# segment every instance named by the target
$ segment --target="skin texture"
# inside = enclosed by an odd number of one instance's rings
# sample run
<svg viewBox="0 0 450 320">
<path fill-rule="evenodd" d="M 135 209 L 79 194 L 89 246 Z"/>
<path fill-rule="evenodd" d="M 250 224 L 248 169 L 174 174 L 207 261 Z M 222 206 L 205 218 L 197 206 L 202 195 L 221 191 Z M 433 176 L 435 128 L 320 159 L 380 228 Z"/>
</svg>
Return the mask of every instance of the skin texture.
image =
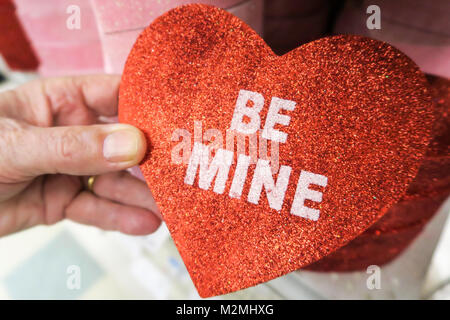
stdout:
<svg viewBox="0 0 450 320">
<path fill-rule="evenodd" d="M 99 116 L 111 117 L 117 115 L 118 88 L 120 80 L 120 76 L 89 76 L 56 78 L 32 81 L 14 90 L 0 93 L 0 236 L 2 236 L 41 224 L 50 225 L 67 218 L 80 223 L 96 226 L 106 230 L 116 230 L 127 234 L 142 235 L 151 233 L 157 229 L 161 221 L 160 213 L 146 184 L 123 170 L 139 163 L 145 154 L 146 144 L 143 134 L 133 126 L 121 124 L 101 124 Z M 128 136 L 134 137 L 133 152 L 124 157 L 114 154 L 112 158 L 105 157 L 104 141 L 111 132 L 126 132 Z M 87 191 L 87 180 L 90 175 L 97 175 L 93 188 L 93 192 Z"/>
</svg>

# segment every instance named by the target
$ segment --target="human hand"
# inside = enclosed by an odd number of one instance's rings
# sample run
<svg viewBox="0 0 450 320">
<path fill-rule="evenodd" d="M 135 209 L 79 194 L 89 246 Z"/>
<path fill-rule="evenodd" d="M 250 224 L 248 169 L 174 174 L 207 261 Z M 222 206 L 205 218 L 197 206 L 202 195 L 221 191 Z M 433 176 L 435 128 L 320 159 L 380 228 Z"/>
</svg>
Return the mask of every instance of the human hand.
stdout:
<svg viewBox="0 0 450 320">
<path fill-rule="evenodd" d="M 53 224 L 65 218 L 81 223 L 97 226 L 104 229 L 139 235 L 152 233 L 159 225 L 162 218 L 146 184 L 123 170 L 139 163 L 145 154 L 146 144 L 143 134 L 137 128 L 123 124 L 99 124 L 99 116 L 115 116 L 117 112 L 118 89 L 120 80 L 119 76 L 98 75 L 47 79 L 33 81 L 11 91 L 0 93 L 0 236 L 19 231 L 40 224 Z M 86 190 L 88 176 L 97 175 L 91 192 Z"/>
</svg>

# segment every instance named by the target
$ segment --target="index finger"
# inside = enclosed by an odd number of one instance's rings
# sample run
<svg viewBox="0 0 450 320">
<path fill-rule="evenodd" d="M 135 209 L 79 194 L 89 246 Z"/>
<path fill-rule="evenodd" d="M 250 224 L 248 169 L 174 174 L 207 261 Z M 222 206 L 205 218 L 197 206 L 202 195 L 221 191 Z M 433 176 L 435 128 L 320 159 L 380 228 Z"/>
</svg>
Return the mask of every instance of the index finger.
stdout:
<svg viewBox="0 0 450 320">
<path fill-rule="evenodd" d="M 0 95 L 0 116 L 9 117 L 22 120 L 35 125 L 41 126 L 64 125 L 86 125 L 96 123 L 98 116 L 115 116 L 117 112 L 120 76 L 116 75 L 85 75 L 87 76 L 62 77 L 34 80 L 19 87 L 14 90 Z"/>
</svg>

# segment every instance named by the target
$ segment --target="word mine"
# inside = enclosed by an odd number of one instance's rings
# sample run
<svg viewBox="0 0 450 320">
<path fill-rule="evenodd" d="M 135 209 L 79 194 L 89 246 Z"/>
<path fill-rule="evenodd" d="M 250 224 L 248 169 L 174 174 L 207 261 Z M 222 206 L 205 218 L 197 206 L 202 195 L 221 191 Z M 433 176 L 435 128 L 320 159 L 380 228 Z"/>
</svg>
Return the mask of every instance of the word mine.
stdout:
<svg viewBox="0 0 450 320">
<path fill-rule="evenodd" d="M 218 194 L 223 194 L 234 157 L 234 151 L 218 148 L 210 162 L 210 151 L 208 146 L 199 142 L 195 142 L 189 161 L 184 181 L 187 185 L 193 185 L 198 171 L 198 187 L 204 190 L 209 190 L 214 179 L 215 179 L 213 191 Z M 268 202 L 271 208 L 280 211 L 282 207 L 292 171 L 290 166 L 281 165 L 278 174 L 276 181 L 274 181 L 269 160 L 257 159 L 247 198 L 248 203 L 258 204 L 263 188 L 265 189 Z M 240 90 L 232 118 L 230 129 L 246 135 L 251 135 L 261 129 L 261 120 L 260 113 L 264 105 L 264 97 L 259 93 L 246 90 Z M 327 186 L 328 180 L 326 176 L 302 170 L 298 179 L 294 198 L 290 210 L 291 214 L 315 221 L 319 220 L 320 210 L 305 206 L 305 199 L 319 203 L 322 201 L 322 192 L 310 189 L 310 185 Z M 288 138 L 287 134 L 275 128 L 276 125 L 288 126 L 290 122 L 290 116 L 286 114 L 281 114 L 280 110 L 293 111 L 297 104 L 293 101 L 273 97 L 271 101 L 264 126 L 262 130 L 262 138 L 284 144 Z M 235 171 L 229 192 L 231 198 L 241 198 L 244 186 L 247 180 L 248 172 L 251 161 L 250 155 L 238 154 Z M 248 105 L 251 100 L 252 106 Z"/>
</svg>

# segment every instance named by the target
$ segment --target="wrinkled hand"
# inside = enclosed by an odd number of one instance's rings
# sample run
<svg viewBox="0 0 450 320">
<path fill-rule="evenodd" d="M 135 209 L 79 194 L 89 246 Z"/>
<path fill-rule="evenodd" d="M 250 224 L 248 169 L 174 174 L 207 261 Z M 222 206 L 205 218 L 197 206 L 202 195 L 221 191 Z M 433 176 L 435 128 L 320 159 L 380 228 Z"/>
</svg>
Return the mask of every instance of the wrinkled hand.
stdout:
<svg viewBox="0 0 450 320">
<path fill-rule="evenodd" d="M 65 218 L 81 223 L 93 225 L 108 230 L 116 230 L 130 234 L 149 234 L 160 225 L 160 215 L 146 184 L 122 170 L 138 164 L 145 154 L 146 144 L 143 134 L 133 126 L 122 124 L 99 124 L 98 116 L 115 116 L 117 112 L 118 89 L 120 77 L 101 75 L 50 79 L 33 81 L 14 90 L 0 93 L 0 236 L 41 224 L 53 224 Z M 89 175 L 97 175 L 92 192 L 85 191 Z"/>
</svg>

